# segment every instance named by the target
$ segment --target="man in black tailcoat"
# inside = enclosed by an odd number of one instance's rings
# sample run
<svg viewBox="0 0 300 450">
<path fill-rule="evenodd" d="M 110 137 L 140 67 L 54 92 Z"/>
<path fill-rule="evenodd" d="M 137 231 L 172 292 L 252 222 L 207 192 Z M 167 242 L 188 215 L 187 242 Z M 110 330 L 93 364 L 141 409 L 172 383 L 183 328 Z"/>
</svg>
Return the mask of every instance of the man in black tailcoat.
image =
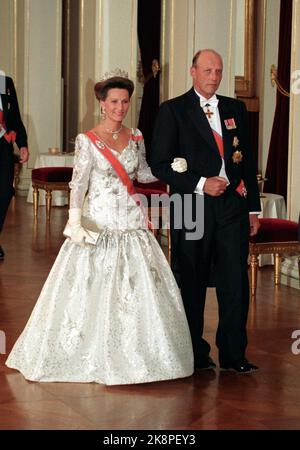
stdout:
<svg viewBox="0 0 300 450">
<path fill-rule="evenodd" d="M 14 158 L 13 143 L 16 143 L 20 151 L 20 162 L 25 163 L 29 156 L 27 142 L 27 134 L 21 118 L 18 103 L 16 92 L 12 78 L 5 76 L 0 70 L 0 232 L 1 234 L 4 223 L 8 207 L 11 199 L 14 194 L 13 182 L 14 178 Z M 5 255 L 2 247 L 0 245 L 0 260 L 3 260 Z"/>
<path fill-rule="evenodd" d="M 184 222 L 184 213 L 181 229 L 175 229 L 174 218 L 171 222 L 172 267 L 179 284 L 192 337 L 195 362 L 195 369 L 211 369 L 217 367 L 209 355 L 210 345 L 202 337 L 203 329 L 205 297 L 212 266 L 219 308 L 219 322 L 216 337 L 220 367 L 225 370 L 232 370 L 239 373 L 248 373 L 259 369 L 246 359 L 247 336 L 246 329 L 249 301 L 249 289 L 247 260 L 249 235 L 257 234 L 259 223 L 260 202 L 255 170 L 249 144 L 247 113 L 244 103 L 235 99 L 215 94 L 222 79 L 223 62 L 221 57 L 215 50 L 200 50 L 194 57 L 190 71 L 193 82 L 193 88 L 183 95 L 165 102 L 161 105 L 156 122 L 150 156 L 150 163 L 153 174 L 170 185 L 170 194 L 180 194 L 183 202 L 183 209 L 187 208 L 188 193 L 193 206 L 193 213 L 198 221 L 204 220 L 204 236 L 195 240 L 187 239 L 187 228 Z M 195 211 L 196 199 L 200 195 L 204 201 L 203 212 Z M 176 203 L 173 211 L 176 217 Z"/>
</svg>

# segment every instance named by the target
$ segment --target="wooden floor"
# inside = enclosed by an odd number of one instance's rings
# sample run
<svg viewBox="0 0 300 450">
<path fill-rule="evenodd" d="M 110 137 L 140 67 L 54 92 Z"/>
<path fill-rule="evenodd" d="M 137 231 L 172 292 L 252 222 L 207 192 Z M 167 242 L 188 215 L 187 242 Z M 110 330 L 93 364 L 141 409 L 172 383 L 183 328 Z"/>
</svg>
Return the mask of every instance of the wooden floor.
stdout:
<svg viewBox="0 0 300 450">
<path fill-rule="evenodd" d="M 291 350 L 293 330 L 300 329 L 300 291 L 283 286 L 274 290 L 271 268 L 263 268 L 259 273 L 257 301 L 251 307 L 248 326 L 249 332 L 249 343 L 248 358 L 261 368 L 256 374 L 244 375 L 214 371 L 198 373 L 188 379 L 148 384 L 117 387 L 107 387 L 95 384 L 55 383 L 35 383 L 26 381 L 20 373 L 8 369 L 4 364 L 7 354 L 0 355 L 0 429 L 62 429 L 139 430 L 258 429 L 300 429 L 300 355 L 294 355 Z M 60 246 L 63 241 L 62 232 L 67 216 L 67 209 L 63 207 L 53 208 L 51 227 L 47 229 L 45 222 L 45 209 L 40 206 L 40 219 L 37 227 L 33 226 L 32 205 L 27 204 L 24 198 L 17 197 L 12 203 L 1 242 L 7 254 L 5 261 L 0 263 L 0 329 L 6 333 L 6 353 L 8 354 L 13 344 L 25 325 Z M 205 336 L 212 345 L 212 356 L 217 360 L 214 337 L 217 321 L 217 310 L 214 291 L 210 290 L 207 303 Z"/>
</svg>

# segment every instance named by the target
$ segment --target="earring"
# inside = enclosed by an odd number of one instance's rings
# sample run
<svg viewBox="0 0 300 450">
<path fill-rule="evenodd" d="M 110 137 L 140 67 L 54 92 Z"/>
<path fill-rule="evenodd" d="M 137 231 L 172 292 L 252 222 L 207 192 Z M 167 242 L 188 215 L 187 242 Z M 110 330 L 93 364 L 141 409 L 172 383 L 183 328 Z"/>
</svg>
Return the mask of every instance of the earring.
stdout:
<svg viewBox="0 0 300 450">
<path fill-rule="evenodd" d="M 104 120 L 106 117 L 106 115 L 105 108 L 102 108 L 102 106 L 100 106 L 100 120 Z"/>
</svg>

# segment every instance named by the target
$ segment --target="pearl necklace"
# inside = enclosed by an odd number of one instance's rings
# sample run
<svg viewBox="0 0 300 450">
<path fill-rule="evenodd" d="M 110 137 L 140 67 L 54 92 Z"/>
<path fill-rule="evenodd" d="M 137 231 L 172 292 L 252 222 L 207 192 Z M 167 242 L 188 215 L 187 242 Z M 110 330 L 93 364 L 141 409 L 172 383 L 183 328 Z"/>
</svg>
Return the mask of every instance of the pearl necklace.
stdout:
<svg viewBox="0 0 300 450">
<path fill-rule="evenodd" d="M 123 127 L 123 125 L 121 125 L 121 127 L 117 130 L 112 130 L 105 128 L 105 131 L 112 134 L 112 138 L 115 140 L 117 140 L 121 131 Z"/>
</svg>

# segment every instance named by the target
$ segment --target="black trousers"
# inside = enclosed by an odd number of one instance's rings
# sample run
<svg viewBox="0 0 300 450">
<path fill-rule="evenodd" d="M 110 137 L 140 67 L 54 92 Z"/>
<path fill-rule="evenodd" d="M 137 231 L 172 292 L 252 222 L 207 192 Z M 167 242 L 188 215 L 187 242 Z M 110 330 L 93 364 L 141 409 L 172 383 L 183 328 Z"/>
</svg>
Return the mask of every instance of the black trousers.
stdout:
<svg viewBox="0 0 300 450">
<path fill-rule="evenodd" d="M 12 197 L 14 194 L 13 182 L 14 178 L 14 165 L 13 146 L 6 141 L 3 137 L 0 140 L 0 233 L 2 230 L 8 208 Z"/>
<path fill-rule="evenodd" d="M 204 362 L 210 352 L 210 345 L 203 338 L 204 314 L 206 291 L 213 277 L 215 285 L 219 310 L 219 322 L 215 340 L 219 351 L 219 358 L 221 365 L 237 362 L 244 358 L 247 344 L 246 326 L 249 304 L 249 288 L 247 259 L 249 250 L 249 217 L 246 200 L 234 191 L 230 191 L 219 197 L 213 197 L 205 196 L 204 207 L 204 234 L 202 239 L 196 241 L 186 240 L 184 231 L 180 231 L 180 237 L 177 247 L 177 259 L 179 266 L 181 292 L 190 329 L 196 366 Z"/>
</svg>

